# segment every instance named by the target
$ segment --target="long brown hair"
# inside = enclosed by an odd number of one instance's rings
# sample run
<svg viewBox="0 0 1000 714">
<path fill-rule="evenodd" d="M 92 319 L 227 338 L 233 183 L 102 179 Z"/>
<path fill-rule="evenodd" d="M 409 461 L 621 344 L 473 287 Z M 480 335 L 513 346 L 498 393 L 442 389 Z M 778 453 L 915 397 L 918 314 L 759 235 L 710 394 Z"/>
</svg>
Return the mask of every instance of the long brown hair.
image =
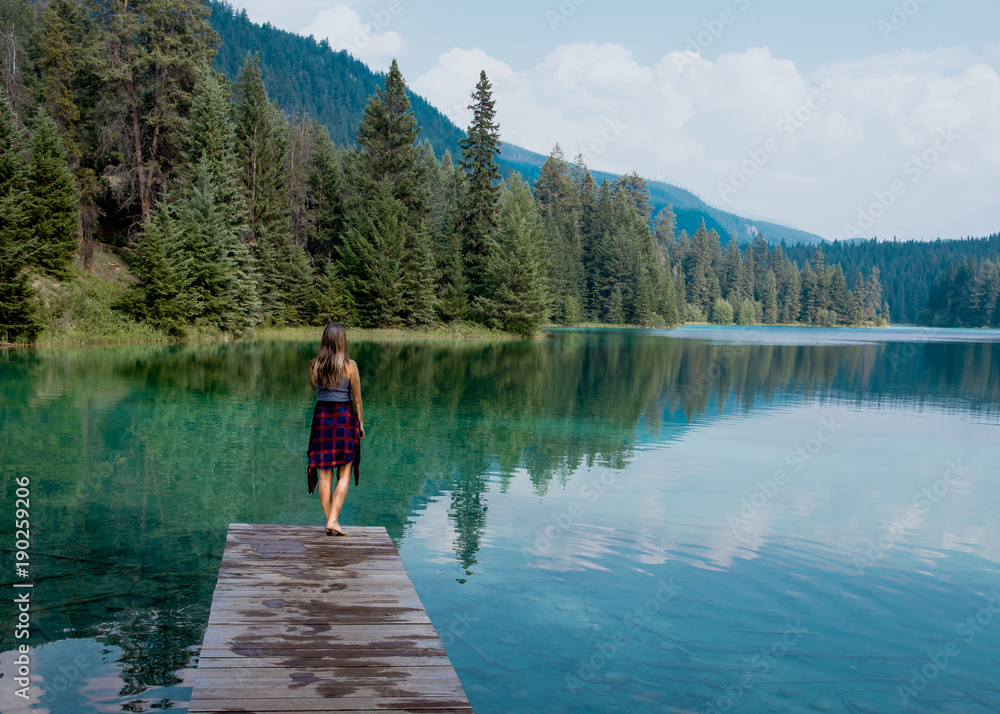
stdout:
<svg viewBox="0 0 1000 714">
<path fill-rule="evenodd" d="M 348 366 L 350 362 L 345 330 L 340 324 L 332 323 L 325 328 L 323 333 L 319 355 L 309 363 L 309 380 L 312 387 L 317 386 L 331 388 L 339 386 L 338 374 L 342 377 L 348 377 Z"/>
</svg>

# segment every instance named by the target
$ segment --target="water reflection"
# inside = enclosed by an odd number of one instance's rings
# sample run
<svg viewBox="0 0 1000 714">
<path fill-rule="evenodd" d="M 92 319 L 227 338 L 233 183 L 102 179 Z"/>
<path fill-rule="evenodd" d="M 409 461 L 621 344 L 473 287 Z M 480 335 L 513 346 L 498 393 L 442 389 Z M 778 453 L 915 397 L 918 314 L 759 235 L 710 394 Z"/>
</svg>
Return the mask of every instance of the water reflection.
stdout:
<svg viewBox="0 0 1000 714">
<path fill-rule="evenodd" d="M 778 511 L 833 522 L 820 505 L 837 499 L 834 479 L 820 492 L 797 491 L 794 502 L 773 501 L 739 532 L 705 531 L 707 495 L 698 491 L 698 469 L 717 447 L 718 431 L 699 441 L 698 433 L 752 413 L 761 419 L 803 404 L 904 413 L 939 413 L 995 424 L 1000 406 L 1000 344 L 981 341 L 964 343 L 881 342 L 752 344 L 634 332 L 559 332 L 536 342 L 356 344 L 351 348 L 362 369 L 369 435 L 362 483 L 347 502 L 348 522 L 384 525 L 399 543 L 415 518 L 446 519 L 455 535 L 449 545 L 463 581 L 474 582 L 486 537 L 518 553 L 542 532 L 551 513 L 525 512 L 520 523 L 493 522 L 504 494 L 526 487 L 537 503 L 557 503 L 552 493 L 568 489 L 575 474 L 595 469 L 607 474 L 649 474 L 648 492 L 670 493 L 673 507 L 649 499 L 626 529 L 590 525 L 564 534 L 555 555 L 535 558 L 530 565 L 562 573 L 607 568 L 609 559 L 622 558 L 648 570 L 674 559 L 710 570 L 725 570 L 766 550 Z M 304 456 L 310 397 L 303 371 L 314 349 L 312 343 L 256 342 L 0 353 L 0 425 L 3 447 L 1 497 L 6 501 L 16 476 L 29 475 L 34 486 L 32 574 L 36 583 L 35 646 L 70 638 L 90 638 L 115 654 L 120 703 L 153 690 L 181 686 L 202 637 L 228 522 L 317 522 L 318 505 L 306 496 Z M 946 530 L 927 546 L 977 550 L 990 536 L 990 527 L 971 525 L 962 533 Z M 665 475 L 648 458 L 661 458 L 662 447 L 683 441 L 685 472 Z M 874 500 L 883 508 L 870 522 L 889 522 L 906 504 Z M 0 633 L 0 650 L 14 646 L 7 629 Z M 0 616 L 7 623 L 13 612 L 5 599 Z M 2 521 L 0 531 L 10 543 L 10 522 Z M 747 431 L 733 421 L 732 440 Z M 926 548 L 912 557 L 932 557 Z"/>
</svg>

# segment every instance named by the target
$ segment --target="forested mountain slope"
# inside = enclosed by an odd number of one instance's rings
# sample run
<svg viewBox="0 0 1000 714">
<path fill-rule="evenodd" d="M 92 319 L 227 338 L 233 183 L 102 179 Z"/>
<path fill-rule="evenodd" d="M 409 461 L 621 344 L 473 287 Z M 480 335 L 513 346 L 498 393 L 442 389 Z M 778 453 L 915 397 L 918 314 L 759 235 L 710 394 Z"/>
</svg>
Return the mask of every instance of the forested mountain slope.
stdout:
<svg viewBox="0 0 1000 714">
<path fill-rule="evenodd" d="M 236 77 L 248 53 L 258 53 L 263 77 L 270 96 L 288 113 L 304 112 L 327 128 L 334 143 L 346 146 L 354 145 L 358 126 L 368 98 L 384 81 L 384 75 L 373 71 L 345 51 L 333 51 L 328 43 L 252 22 L 245 11 L 237 12 L 228 3 L 213 1 L 210 22 L 221 38 L 214 66 L 232 80 Z M 725 237 L 736 231 L 739 242 L 750 242 L 758 231 L 773 243 L 819 243 L 819 236 L 782 225 L 748 219 L 710 206 L 692 193 L 680 187 L 656 181 L 649 183 L 650 201 L 655 212 L 672 205 L 679 229 L 694 233 L 702 221 Z M 465 132 L 423 98 L 411 91 L 409 97 L 418 125 L 422 127 L 420 138 L 430 141 L 439 159 L 447 149 L 454 156 L 459 155 L 458 143 Z M 503 177 L 516 170 L 531 184 L 538 178 L 545 156 L 511 144 L 505 144 L 498 161 Z M 598 181 L 607 178 L 612 182 L 616 175 L 595 172 Z"/>
</svg>

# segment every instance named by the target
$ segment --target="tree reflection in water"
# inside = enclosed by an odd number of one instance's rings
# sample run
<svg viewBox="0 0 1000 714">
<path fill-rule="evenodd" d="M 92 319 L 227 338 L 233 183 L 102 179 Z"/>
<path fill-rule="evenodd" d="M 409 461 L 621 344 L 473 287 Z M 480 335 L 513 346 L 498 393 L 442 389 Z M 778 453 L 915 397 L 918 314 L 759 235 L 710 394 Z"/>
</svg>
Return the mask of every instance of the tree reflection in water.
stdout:
<svg viewBox="0 0 1000 714">
<path fill-rule="evenodd" d="M 303 374 L 315 347 L 310 343 L 277 342 L 23 351 L 0 353 L 0 398 L 4 452 L 0 489 L 9 496 L 15 476 L 31 476 L 36 645 L 51 637 L 90 637 L 121 648 L 121 698 L 178 682 L 175 672 L 188 666 L 203 634 L 228 522 L 316 522 L 320 507 L 306 496 L 304 454 L 311 397 Z M 384 525 L 398 542 L 405 536 L 405 524 L 431 499 L 447 493 L 456 559 L 471 573 L 488 521 L 485 495 L 493 478 L 504 491 L 520 469 L 540 498 L 584 465 L 626 469 L 641 436 L 779 403 L 825 400 L 917 410 L 932 409 L 996 418 L 1000 404 L 1000 344 L 892 343 L 806 346 L 723 344 L 630 331 L 562 332 L 531 342 L 465 342 L 357 343 L 351 349 L 361 368 L 368 427 L 362 483 L 348 499 L 349 522 Z M 5 623 L 15 614 L 6 600 L 0 608 Z M 15 646 L 7 630 L 0 644 L 5 651 Z M 13 536 L 9 520 L 0 531 Z"/>
</svg>

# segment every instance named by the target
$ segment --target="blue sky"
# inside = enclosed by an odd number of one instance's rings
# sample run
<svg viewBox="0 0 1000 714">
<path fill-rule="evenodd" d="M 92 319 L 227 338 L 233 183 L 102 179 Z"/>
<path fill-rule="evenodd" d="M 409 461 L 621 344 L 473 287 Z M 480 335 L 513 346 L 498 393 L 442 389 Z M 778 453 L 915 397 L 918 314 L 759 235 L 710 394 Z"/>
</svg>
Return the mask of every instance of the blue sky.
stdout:
<svg viewBox="0 0 1000 714">
<path fill-rule="evenodd" d="M 465 104 L 481 68 L 494 82 L 504 139 L 546 154 L 558 141 L 569 157 L 582 152 L 592 168 L 623 172 L 632 170 L 689 188 L 709 202 L 727 210 L 792 224 L 831 239 L 860 236 L 931 238 L 991 233 L 1000 230 L 1000 20 L 1000 2 L 981 0 L 865 0 L 817 3 L 783 0 L 716 0 L 707 3 L 508 0 L 501 4 L 476 1 L 362 0 L 343 2 L 237 0 L 253 20 L 328 39 L 381 70 L 396 56 L 409 83 L 464 127 L 468 120 Z"/>
</svg>

